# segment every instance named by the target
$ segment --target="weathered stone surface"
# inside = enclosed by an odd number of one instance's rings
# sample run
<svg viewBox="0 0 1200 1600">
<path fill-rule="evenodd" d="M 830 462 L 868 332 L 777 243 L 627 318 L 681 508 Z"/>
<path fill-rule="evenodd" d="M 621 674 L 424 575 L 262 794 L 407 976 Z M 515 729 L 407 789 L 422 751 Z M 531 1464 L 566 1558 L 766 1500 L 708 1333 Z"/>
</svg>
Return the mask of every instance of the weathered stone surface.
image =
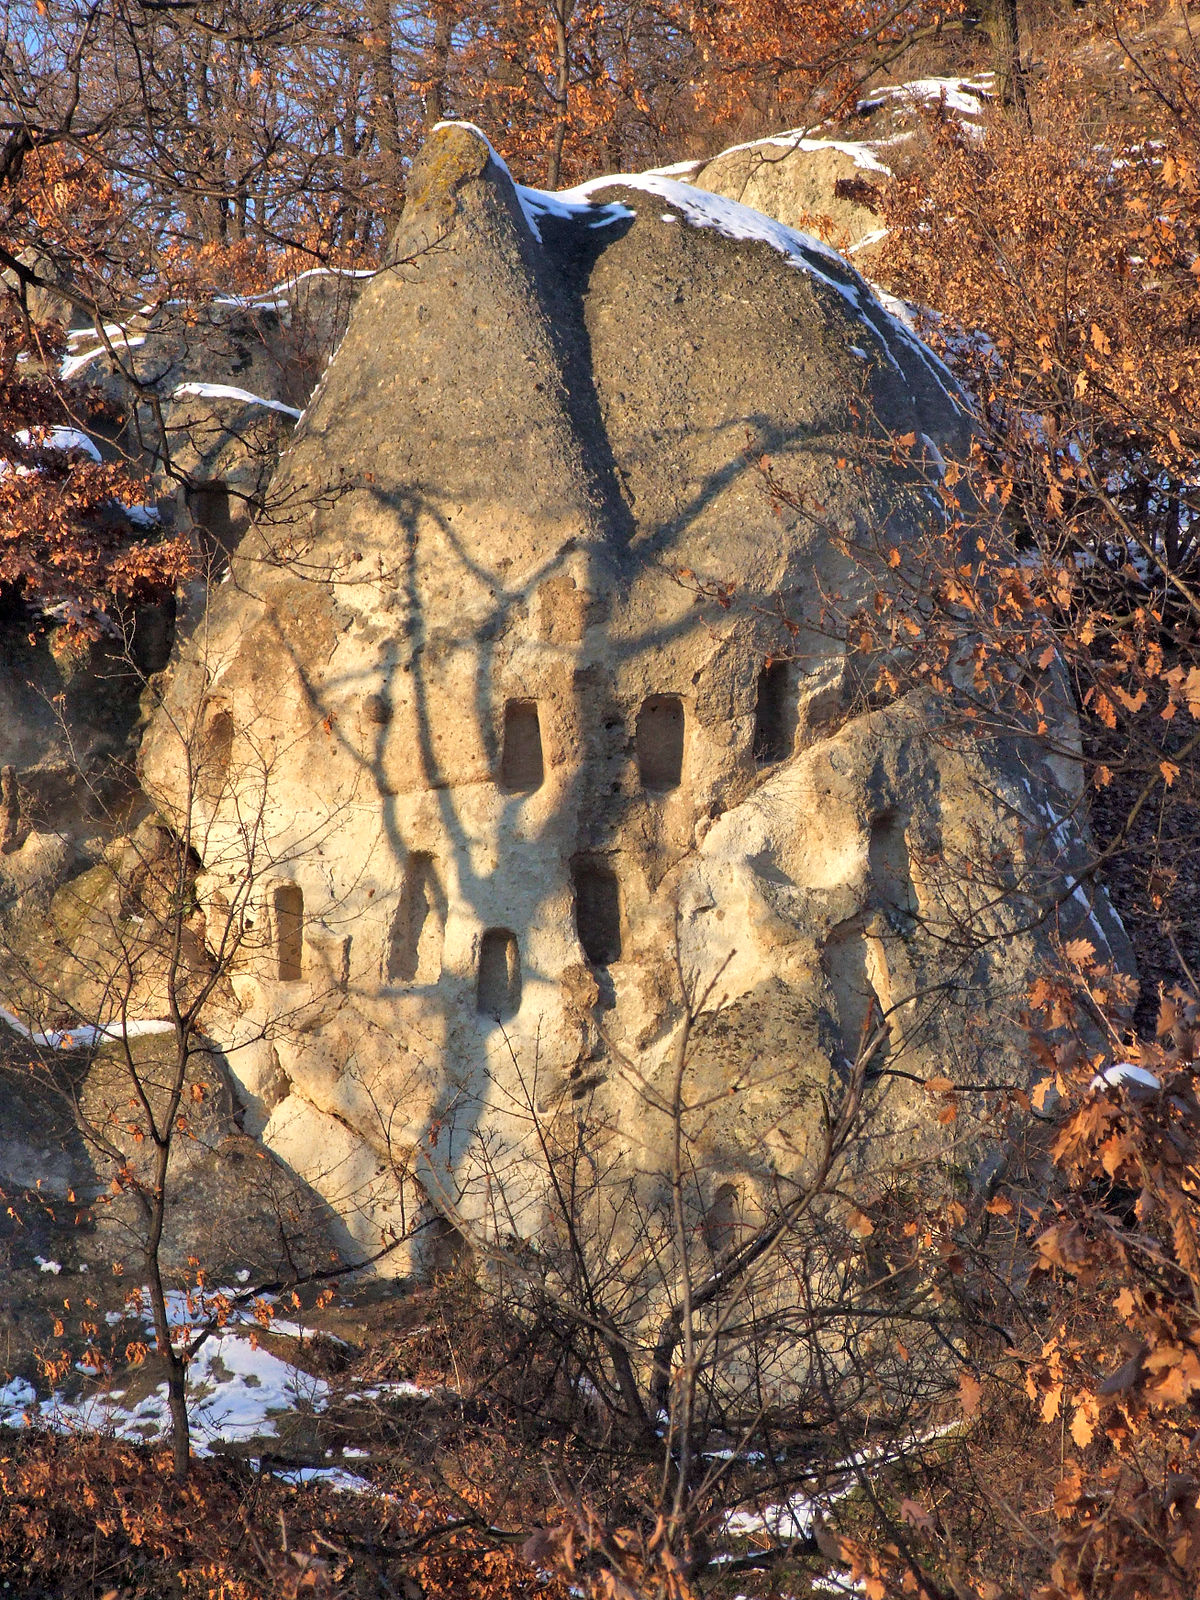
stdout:
<svg viewBox="0 0 1200 1600">
<path fill-rule="evenodd" d="M 293 424 L 342 334 L 360 282 L 358 274 L 316 268 L 261 295 L 216 297 L 188 309 L 171 302 L 136 315 L 120 328 L 108 328 L 106 341 L 87 325 L 71 329 L 67 371 L 104 391 L 121 422 L 93 429 L 104 453 L 128 457 L 152 474 L 157 506 L 167 526 L 193 535 L 200 553 L 222 571 L 225 557 L 265 505 L 267 488 Z"/>
<path fill-rule="evenodd" d="M 108 1274 L 114 1267 L 140 1281 L 150 1220 L 136 1189 L 153 1193 L 155 1149 L 142 1096 L 146 1096 L 160 1127 L 165 1125 L 176 1068 L 176 1038 L 167 1033 L 134 1036 L 125 1045 L 115 1041 L 77 1050 L 35 1050 L 6 1042 L 0 1064 L 0 1184 L 8 1194 L 31 1190 L 17 1208 L 23 1225 L 45 1224 L 25 1244 Z M 246 1269 L 267 1280 L 357 1258 L 343 1222 L 282 1160 L 241 1129 L 227 1069 L 220 1053 L 194 1039 L 168 1168 L 165 1224 L 159 1258 L 164 1271 L 185 1278 L 198 1262 L 217 1276 Z"/>
<path fill-rule="evenodd" d="M 800 231 L 814 233 L 838 249 L 849 252 L 863 269 L 882 233 L 883 188 L 889 180 L 889 171 L 865 146 L 831 140 L 783 136 L 732 148 L 697 166 L 687 180 L 702 189 L 746 204 Z"/>
<path fill-rule="evenodd" d="M 588 207 L 527 206 L 474 130 L 441 128 L 419 161 L 387 267 L 368 285 L 272 487 L 309 508 L 293 525 L 252 529 L 175 668 L 142 750 L 146 792 L 204 858 L 199 894 L 217 923 L 240 882 L 253 885 L 233 994 L 210 1017 L 257 1130 L 368 1240 L 421 1194 L 407 1171 L 455 1213 L 533 1229 L 529 1108 L 553 1109 L 589 1087 L 645 1172 L 665 1169 L 671 1120 L 660 1113 L 690 992 L 727 1002 L 698 1028 L 688 1060 L 693 1102 L 712 1106 L 697 1141 L 706 1206 L 732 1181 L 749 1195 L 805 1168 L 822 1097 L 834 1097 L 863 1041 L 887 1017 L 874 1066 L 974 1083 L 1024 1074 L 1016 1019 L 1052 926 L 1086 929 L 1101 955 L 1127 957 L 1123 932 L 1102 899 L 1071 895 L 1047 918 L 1082 847 L 1072 766 L 1036 739 L 983 742 L 915 695 L 872 709 L 824 603 L 863 592 L 846 539 L 914 539 L 938 512 L 917 472 L 861 448 L 866 432 L 913 433 L 949 457 L 968 437 L 948 376 L 844 264 L 798 240 L 787 254 L 756 237 L 752 213 L 702 227 L 670 189 L 592 185 Z M 877 1145 L 965 1160 L 907 1078 L 877 1078 L 867 1121 Z M 765 453 L 815 515 L 773 506 L 755 464 Z"/>
<path fill-rule="evenodd" d="M 197 1049 L 188 1062 L 179 1128 L 172 1144 L 161 1261 L 166 1271 L 185 1272 L 191 1259 L 218 1276 L 240 1268 L 268 1278 L 325 1266 L 330 1259 L 355 1260 L 343 1247 L 344 1227 L 307 1184 L 299 1180 L 284 1161 L 242 1131 L 235 1117 L 235 1103 L 224 1062 L 217 1051 Z M 115 1260 L 136 1275 L 142 1265 L 148 1222 L 142 1205 L 128 1183 L 116 1192 L 111 1181 L 121 1166 L 149 1190 L 153 1187 L 154 1146 L 147 1136 L 147 1120 L 121 1043 L 104 1044 L 88 1065 L 79 1090 L 79 1124 L 92 1169 L 92 1227 L 80 1241 L 84 1257 L 105 1268 Z M 129 1049 L 139 1086 L 162 1125 L 176 1071 L 176 1040 L 170 1033 L 131 1039 Z"/>
<path fill-rule="evenodd" d="M 5 836 L 0 854 L 0 903 L 32 886 L 33 848 L 17 861 L 31 832 L 71 842 L 61 861 L 71 861 L 77 841 L 96 832 L 115 797 L 131 787 L 132 761 L 138 733 L 141 674 L 162 669 L 169 656 L 172 629 L 165 608 L 141 607 L 125 638 L 106 635 L 90 640 L 52 622 L 46 627 L 34 625 L 18 600 L 0 609 L 0 767 L 13 769 L 4 797 Z M 39 856 L 41 867 L 51 867 L 51 855 Z M 53 889 L 61 879 L 44 879 Z"/>
<path fill-rule="evenodd" d="M 925 79 L 867 89 L 852 111 L 811 130 L 797 129 L 734 146 L 711 158 L 667 169 L 697 187 L 747 204 L 790 227 L 812 233 L 851 256 L 861 271 L 870 274 L 884 237 L 884 194 L 896 163 L 908 162 L 925 137 L 925 121 L 931 113 L 948 116 L 968 128 L 983 117 L 995 94 L 990 73 L 971 79 Z"/>
</svg>

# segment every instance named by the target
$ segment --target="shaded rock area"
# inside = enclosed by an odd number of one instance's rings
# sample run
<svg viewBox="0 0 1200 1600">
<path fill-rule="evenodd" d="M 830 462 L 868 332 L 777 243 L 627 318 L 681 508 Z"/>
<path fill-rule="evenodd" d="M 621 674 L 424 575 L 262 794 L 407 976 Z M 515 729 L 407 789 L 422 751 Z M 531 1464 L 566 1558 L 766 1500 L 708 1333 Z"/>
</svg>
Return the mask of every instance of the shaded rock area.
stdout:
<svg viewBox="0 0 1200 1600">
<path fill-rule="evenodd" d="M 321 268 L 259 296 L 218 298 L 197 309 L 167 304 L 111 326 L 71 325 L 63 373 L 98 388 L 106 403 L 104 422 L 89 414 L 76 419 L 107 460 L 123 460 L 149 475 L 149 505 L 133 509 L 143 529 L 182 534 L 193 543 L 204 576 L 219 579 L 230 552 L 253 519 L 269 515 L 268 487 L 297 416 L 337 342 L 362 278 Z M 168 663 L 180 616 L 188 627 L 204 609 L 203 581 L 173 601 L 130 608 L 126 615 L 81 634 L 64 610 L 36 615 L 11 596 L 0 608 L 0 771 L 6 772 L 0 840 L 0 904 L 46 904 L 74 871 L 91 865 L 140 804 L 132 765 L 141 733 L 142 697 L 148 680 Z M 70 303 L 43 289 L 36 311 L 71 323 Z M 282 530 L 298 507 L 284 504 L 277 515 Z"/>
<path fill-rule="evenodd" d="M 694 1137 L 700 1211 L 749 1205 L 808 1169 L 823 1110 L 871 1040 L 870 1159 L 920 1155 L 972 1176 L 962 1134 L 932 1120 L 921 1080 L 1020 1081 L 1029 1071 L 1018 1017 L 1054 933 L 1085 931 L 1101 957 L 1125 963 L 1129 945 L 1101 893 L 1066 892 L 1084 850 L 1069 710 L 1050 738 L 983 739 L 918 694 L 881 702 L 833 621 L 867 591 L 853 544 L 908 546 L 941 516 L 927 464 L 962 453 L 969 437 L 952 379 L 841 258 L 750 211 L 661 176 L 595 182 L 563 198 L 517 189 L 475 129 L 442 125 L 413 169 L 401 226 L 285 454 L 271 493 L 307 505 L 284 537 L 269 518 L 245 535 L 199 629 L 183 642 L 141 749 L 142 784 L 162 819 L 193 842 L 206 937 L 238 916 L 237 957 L 205 1023 L 226 1054 L 245 1124 L 338 1212 L 361 1249 L 430 1206 L 460 1224 L 520 1233 L 539 1227 L 532 1116 L 570 1110 L 585 1093 L 648 1183 L 668 1169 L 670 1076 L 691 999 L 707 992 L 725 1003 L 696 1030 L 688 1062 L 693 1103 L 710 1107 Z M 813 514 L 774 506 L 756 465 L 765 454 Z M 904 433 L 926 441 L 926 469 L 869 446 Z"/>
<path fill-rule="evenodd" d="M 52 619 L 31 619 L 20 600 L 0 603 L 0 873 L 0 911 L 14 905 L 43 909 L 71 874 L 87 865 L 138 804 L 134 760 L 141 731 L 142 696 L 148 676 L 166 666 L 174 635 L 173 606 L 143 606 L 130 613 L 120 631 L 115 626 L 92 638 Z"/>
<path fill-rule="evenodd" d="M 192 535 L 199 553 L 220 572 L 224 559 L 254 518 L 267 512 L 267 488 L 291 429 L 342 334 L 363 275 L 331 269 L 315 269 L 260 295 L 218 297 L 189 309 L 166 303 L 113 328 L 72 328 L 64 373 L 98 386 L 122 421 L 96 436 L 103 451 L 139 462 L 152 475 L 157 511 L 167 526 Z"/>
<path fill-rule="evenodd" d="M 140 1283 L 149 1222 L 141 1195 L 152 1192 L 154 1154 L 129 1064 L 161 1120 L 176 1066 L 174 1036 L 162 1034 L 130 1039 L 128 1060 L 122 1042 L 53 1053 L 7 1045 L 0 1063 L 0 1182 L 13 1208 L 0 1234 L 0 1251 L 16 1271 L 38 1254 L 74 1271 L 125 1275 Z M 180 1282 L 198 1265 L 223 1278 L 247 1269 L 260 1281 L 278 1280 L 347 1259 L 345 1228 L 294 1173 L 241 1129 L 226 1065 L 218 1051 L 198 1049 L 188 1064 L 180 1134 L 174 1143 L 160 1259 L 164 1270 Z M 30 1293 L 51 1288 L 34 1276 Z"/>
</svg>

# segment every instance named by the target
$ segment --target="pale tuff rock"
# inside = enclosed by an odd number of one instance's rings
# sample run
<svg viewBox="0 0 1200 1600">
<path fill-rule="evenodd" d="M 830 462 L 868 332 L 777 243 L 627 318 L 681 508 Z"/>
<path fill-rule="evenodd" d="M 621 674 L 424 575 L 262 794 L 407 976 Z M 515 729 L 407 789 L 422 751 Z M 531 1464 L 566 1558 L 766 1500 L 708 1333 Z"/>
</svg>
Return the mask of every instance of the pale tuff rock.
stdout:
<svg viewBox="0 0 1200 1600">
<path fill-rule="evenodd" d="M 704 163 L 698 163 L 687 180 L 704 190 L 723 195 L 763 212 L 790 227 L 817 233 L 837 248 L 847 251 L 861 267 L 884 236 L 883 191 L 892 174 L 870 144 L 807 137 L 797 134 L 782 135 L 731 148 Z"/>
<path fill-rule="evenodd" d="M 1081 854 L 1075 774 L 1034 739 L 981 743 L 915 695 L 875 707 L 823 608 L 823 596 L 854 597 L 864 582 L 841 539 L 905 545 L 939 513 L 917 470 L 862 452 L 863 428 L 925 436 L 931 460 L 962 450 L 967 436 L 951 379 L 838 256 L 747 211 L 637 180 L 614 180 L 552 205 L 519 193 L 476 130 L 447 124 L 422 152 L 386 268 L 364 287 L 342 344 L 299 425 L 272 489 L 294 508 L 286 524 L 253 528 L 180 656 L 143 746 L 143 785 L 166 820 L 190 826 L 210 928 L 248 882 L 247 944 L 209 1029 L 227 1049 L 251 1129 L 319 1190 L 361 1246 L 370 1246 L 426 1195 L 456 1218 L 535 1229 L 531 1117 L 590 1091 L 643 1171 L 662 1171 L 669 1121 L 657 1112 L 683 1015 L 681 981 L 726 1003 L 698 1028 L 688 1066 L 694 1103 L 713 1097 L 695 1146 L 714 1207 L 803 1168 L 821 1104 L 875 1032 L 873 1068 L 1000 1082 L 1022 1072 L 1016 1018 L 1052 927 L 1084 928 L 1100 954 L 1127 958 L 1125 936 L 1102 896 L 1066 895 L 1060 915 L 1044 917 Z M 921 1092 L 880 1077 L 868 1108 L 879 1149 L 951 1151 Z M 764 453 L 816 516 L 774 507 L 755 464 Z"/>
<path fill-rule="evenodd" d="M 867 92 L 848 115 L 815 128 L 787 131 L 726 149 L 708 160 L 685 163 L 667 170 L 700 188 L 753 207 L 792 228 L 813 232 L 850 256 L 867 273 L 885 237 L 885 193 L 894 165 L 911 154 L 911 141 L 921 136 L 923 122 L 930 114 L 952 118 L 971 136 L 995 95 L 992 73 L 972 78 L 930 78 L 877 87 Z"/>
</svg>

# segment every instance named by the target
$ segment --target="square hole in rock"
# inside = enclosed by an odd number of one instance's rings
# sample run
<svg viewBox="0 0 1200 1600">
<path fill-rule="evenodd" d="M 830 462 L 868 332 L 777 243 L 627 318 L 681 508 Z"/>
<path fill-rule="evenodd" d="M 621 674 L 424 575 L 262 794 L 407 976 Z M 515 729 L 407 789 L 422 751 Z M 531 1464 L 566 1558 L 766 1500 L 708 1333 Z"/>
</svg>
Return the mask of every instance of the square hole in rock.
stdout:
<svg viewBox="0 0 1200 1600">
<path fill-rule="evenodd" d="M 522 987 L 519 948 L 515 934 L 506 929 L 489 929 L 482 935 L 477 981 L 477 1012 L 498 1021 L 508 1020 L 519 1011 Z"/>
<path fill-rule="evenodd" d="M 758 677 L 753 748 L 754 759 L 760 766 L 786 760 L 792 753 L 796 734 L 797 710 L 792 663 L 785 661 L 771 661 L 764 666 Z"/>
<path fill-rule="evenodd" d="M 302 890 L 293 883 L 276 887 L 273 893 L 274 924 L 279 981 L 294 982 L 301 980 L 303 967 L 303 935 L 304 903 Z"/>
<path fill-rule="evenodd" d="M 509 700 L 505 708 L 501 770 L 501 785 L 510 792 L 530 792 L 539 788 L 544 780 L 544 762 L 537 702 L 530 700 Z"/>
</svg>

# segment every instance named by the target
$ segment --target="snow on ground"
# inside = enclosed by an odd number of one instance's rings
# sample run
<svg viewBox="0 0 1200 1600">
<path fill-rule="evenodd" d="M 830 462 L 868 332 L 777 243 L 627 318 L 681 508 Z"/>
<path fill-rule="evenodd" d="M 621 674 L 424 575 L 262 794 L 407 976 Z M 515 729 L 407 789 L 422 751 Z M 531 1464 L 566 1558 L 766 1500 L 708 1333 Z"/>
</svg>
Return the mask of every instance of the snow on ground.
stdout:
<svg viewBox="0 0 1200 1600">
<path fill-rule="evenodd" d="M 983 73 L 971 78 L 951 77 L 929 77 L 871 90 L 857 105 L 856 110 L 861 115 L 878 110 L 889 101 L 913 104 L 944 104 L 947 110 L 966 116 L 980 116 L 995 94 L 994 73 Z"/>
<path fill-rule="evenodd" d="M 300 1408 L 321 1412 L 329 1402 L 328 1384 L 285 1361 L 242 1333 L 226 1331 L 210 1336 L 188 1368 L 188 1394 L 193 1447 L 198 1455 L 210 1455 L 215 1446 L 277 1436 L 279 1418 Z M 169 1435 L 170 1423 L 166 1383 L 140 1399 L 127 1402 L 124 1391 L 113 1389 L 71 1399 L 59 1391 L 39 1401 L 29 1383 L 17 1379 L 0 1389 L 0 1425 L 17 1428 L 33 1424 L 62 1432 L 87 1431 L 132 1441 L 153 1442 Z"/>
<path fill-rule="evenodd" d="M 1069 819 L 1060 815 L 1047 796 L 1037 797 L 1028 778 L 1022 777 L 1020 781 L 1033 810 L 1040 811 L 1048 826 L 1048 836 L 1063 855 L 1067 858 L 1070 844 Z M 1109 944 L 1109 935 L 1097 914 L 1094 903 L 1087 893 L 1079 876 L 1072 871 L 1070 897 L 1080 907 L 1099 943 L 1098 949 L 1106 949 Z M 1108 909 L 1124 932 L 1124 926 L 1115 907 L 1110 904 Z"/>
<path fill-rule="evenodd" d="M 691 159 L 646 170 L 659 175 L 687 180 L 695 176 L 706 164 L 709 160 Z"/>
<path fill-rule="evenodd" d="M 1162 1086 L 1160 1079 L 1147 1069 L 1128 1062 L 1124 1062 L 1111 1065 L 1093 1077 L 1089 1085 L 1089 1089 L 1098 1089 L 1128 1083 L 1157 1092 Z"/>
<path fill-rule="evenodd" d="M 445 121 L 435 127 L 463 127 L 484 141 L 494 163 L 509 176 L 528 225 L 538 242 L 542 242 L 540 223 L 546 216 L 564 220 L 587 218 L 591 227 L 602 227 L 635 215 L 630 209 L 620 204 L 597 205 L 578 190 L 565 190 L 552 193 L 518 184 L 511 177 L 507 165 L 478 125 L 463 121 Z"/>
<path fill-rule="evenodd" d="M 161 523 L 161 514 L 157 506 L 143 505 L 125 505 L 124 509 L 131 523 L 136 527 L 145 531 L 157 526 Z"/>
<path fill-rule="evenodd" d="M 85 433 L 73 427 L 56 426 L 43 429 L 31 430 L 27 428 L 18 430 L 14 436 L 19 443 L 65 452 L 81 451 L 97 464 L 102 461 L 101 453 L 91 438 Z"/>
<path fill-rule="evenodd" d="M 165 1020 L 135 1020 L 117 1021 L 101 1026 L 82 1024 L 69 1028 L 48 1031 L 32 1030 L 12 1012 L 0 1004 L 0 1020 L 12 1030 L 39 1048 L 70 1050 L 81 1050 L 91 1048 L 104 1041 L 118 1041 L 173 1032 L 174 1024 Z"/>
<path fill-rule="evenodd" d="M 172 399 L 194 398 L 228 399 L 259 406 L 284 414 L 298 420 L 302 414 L 301 409 L 279 401 L 261 396 L 237 387 L 223 384 L 202 382 L 185 382 L 174 389 Z"/>
<path fill-rule="evenodd" d="M 376 1383 L 355 1392 L 352 1398 L 359 1400 L 369 1400 L 395 1398 L 428 1398 L 438 1392 L 408 1380 L 394 1380 Z"/>
<path fill-rule="evenodd" d="M 307 1333 L 298 1323 L 276 1316 L 268 1299 L 259 1298 L 230 1307 L 225 1326 L 214 1330 L 200 1346 L 188 1369 L 188 1396 L 193 1448 L 203 1457 L 219 1447 L 278 1436 L 281 1420 L 294 1412 L 321 1413 L 334 1399 L 329 1384 L 260 1345 L 257 1335 L 266 1332 L 299 1340 Z M 166 1383 L 137 1399 L 118 1386 L 72 1398 L 59 1391 L 39 1400 L 32 1385 L 19 1377 L 0 1387 L 0 1426 L 20 1428 L 33 1425 L 64 1432 L 86 1431 L 137 1442 L 156 1442 L 170 1434 L 170 1420 Z M 218 1302 L 227 1305 L 238 1297 L 239 1290 L 221 1289 L 196 1296 L 176 1291 L 168 1295 L 168 1314 L 176 1342 L 183 1343 L 203 1329 Z M 348 1403 L 394 1398 L 427 1398 L 435 1391 L 407 1381 L 378 1383 L 337 1397 Z M 326 1481 L 336 1488 L 366 1492 L 372 1489 L 367 1481 L 334 1468 L 304 1469 L 287 1476 L 291 1482 Z M 144 1293 L 130 1297 L 125 1314 L 143 1317 L 146 1340 L 153 1346 L 153 1327 Z M 123 1321 L 123 1313 L 109 1313 L 105 1319 L 111 1327 Z"/>
<path fill-rule="evenodd" d="M 278 1471 L 273 1475 L 284 1483 L 299 1487 L 315 1483 L 344 1492 L 377 1494 L 376 1487 L 367 1479 L 336 1467 L 302 1467 Z M 346 1455 L 363 1454 L 359 1452 L 346 1451 Z"/>
<path fill-rule="evenodd" d="M 89 460 L 98 464 L 102 462 L 102 456 L 94 441 L 85 433 L 75 428 L 62 425 L 36 429 L 22 428 L 13 435 L 20 444 L 84 456 Z M 21 465 L 15 469 L 18 477 L 35 476 L 43 470 L 41 466 Z M 5 477 L 12 468 L 12 462 L 0 458 L 0 478 Z"/>
<path fill-rule="evenodd" d="M 828 1502 L 813 1500 L 798 1494 L 781 1503 L 769 1505 L 758 1511 L 741 1511 L 731 1514 L 725 1524 L 725 1532 L 732 1537 L 745 1537 L 764 1532 L 779 1540 L 790 1541 L 809 1538 L 817 1515 Z"/>
<path fill-rule="evenodd" d="M 96 358 L 108 354 L 110 347 L 115 351 L 131 350 L 146 343 L 146 334 L 129 334 L 124 329 L 106 327 L 107 343 L 102 342 L 87 350 L 77 353 L 70 353 L 64 358 L 60 370 L 60 376 L 65 381 L 75 378 Z"/>
<path fill-rule="evenodd" d="M 936 1441 L 958 1431 L 963 1423 L 954 1420 L 895 1443 L 866 1447 L 827 1469 L 826 1478 L 843 1478 L 839 1485 L 811 1497 L 798 1490 L 783 1501 L 752 1510 L 731 1512 L 724 1525 L 725 1532 L 732 1537 L 750 1537 L 764 1532 L 777 1539 L 788 1541 L 807 1538 L 811 1535 L 818 1514 L 823 1515 L 835 1504 L 849 1497 L 859 1486 L 860 1469 L 867 1467 L 878 1469 L 903 1458 L 905 1452 Z"/>
<path fill-rule="evenodd" d="M 96 464 L 103 464 L 101 452 L 91 437 L 79 429 L 66 426 L 56 426 L 37 430 L 21 429 L 14 435 L 18 442 L 27 445 L 39 445 L 54 450 L 80 454 Z M 121 505 L 132 525 L 145 533 L 161 524 L 161 516 L 157 507 L 146 505 Z M 64 602 L 61 606 L 48 608 L 44 614 L 82 622 L 83 614 L 74 602 Z M 16 469 L 18 476 L 32 476 L 42 471 L 41 467 L 22 465 Z M 11 462 L 0 459 L 0 479 L 11 470 Z M 100 613 L 92 611 L 91 620 L 98 620 Z M 262 402 L 269 405 L 275 402 Z"/>
</svg>

